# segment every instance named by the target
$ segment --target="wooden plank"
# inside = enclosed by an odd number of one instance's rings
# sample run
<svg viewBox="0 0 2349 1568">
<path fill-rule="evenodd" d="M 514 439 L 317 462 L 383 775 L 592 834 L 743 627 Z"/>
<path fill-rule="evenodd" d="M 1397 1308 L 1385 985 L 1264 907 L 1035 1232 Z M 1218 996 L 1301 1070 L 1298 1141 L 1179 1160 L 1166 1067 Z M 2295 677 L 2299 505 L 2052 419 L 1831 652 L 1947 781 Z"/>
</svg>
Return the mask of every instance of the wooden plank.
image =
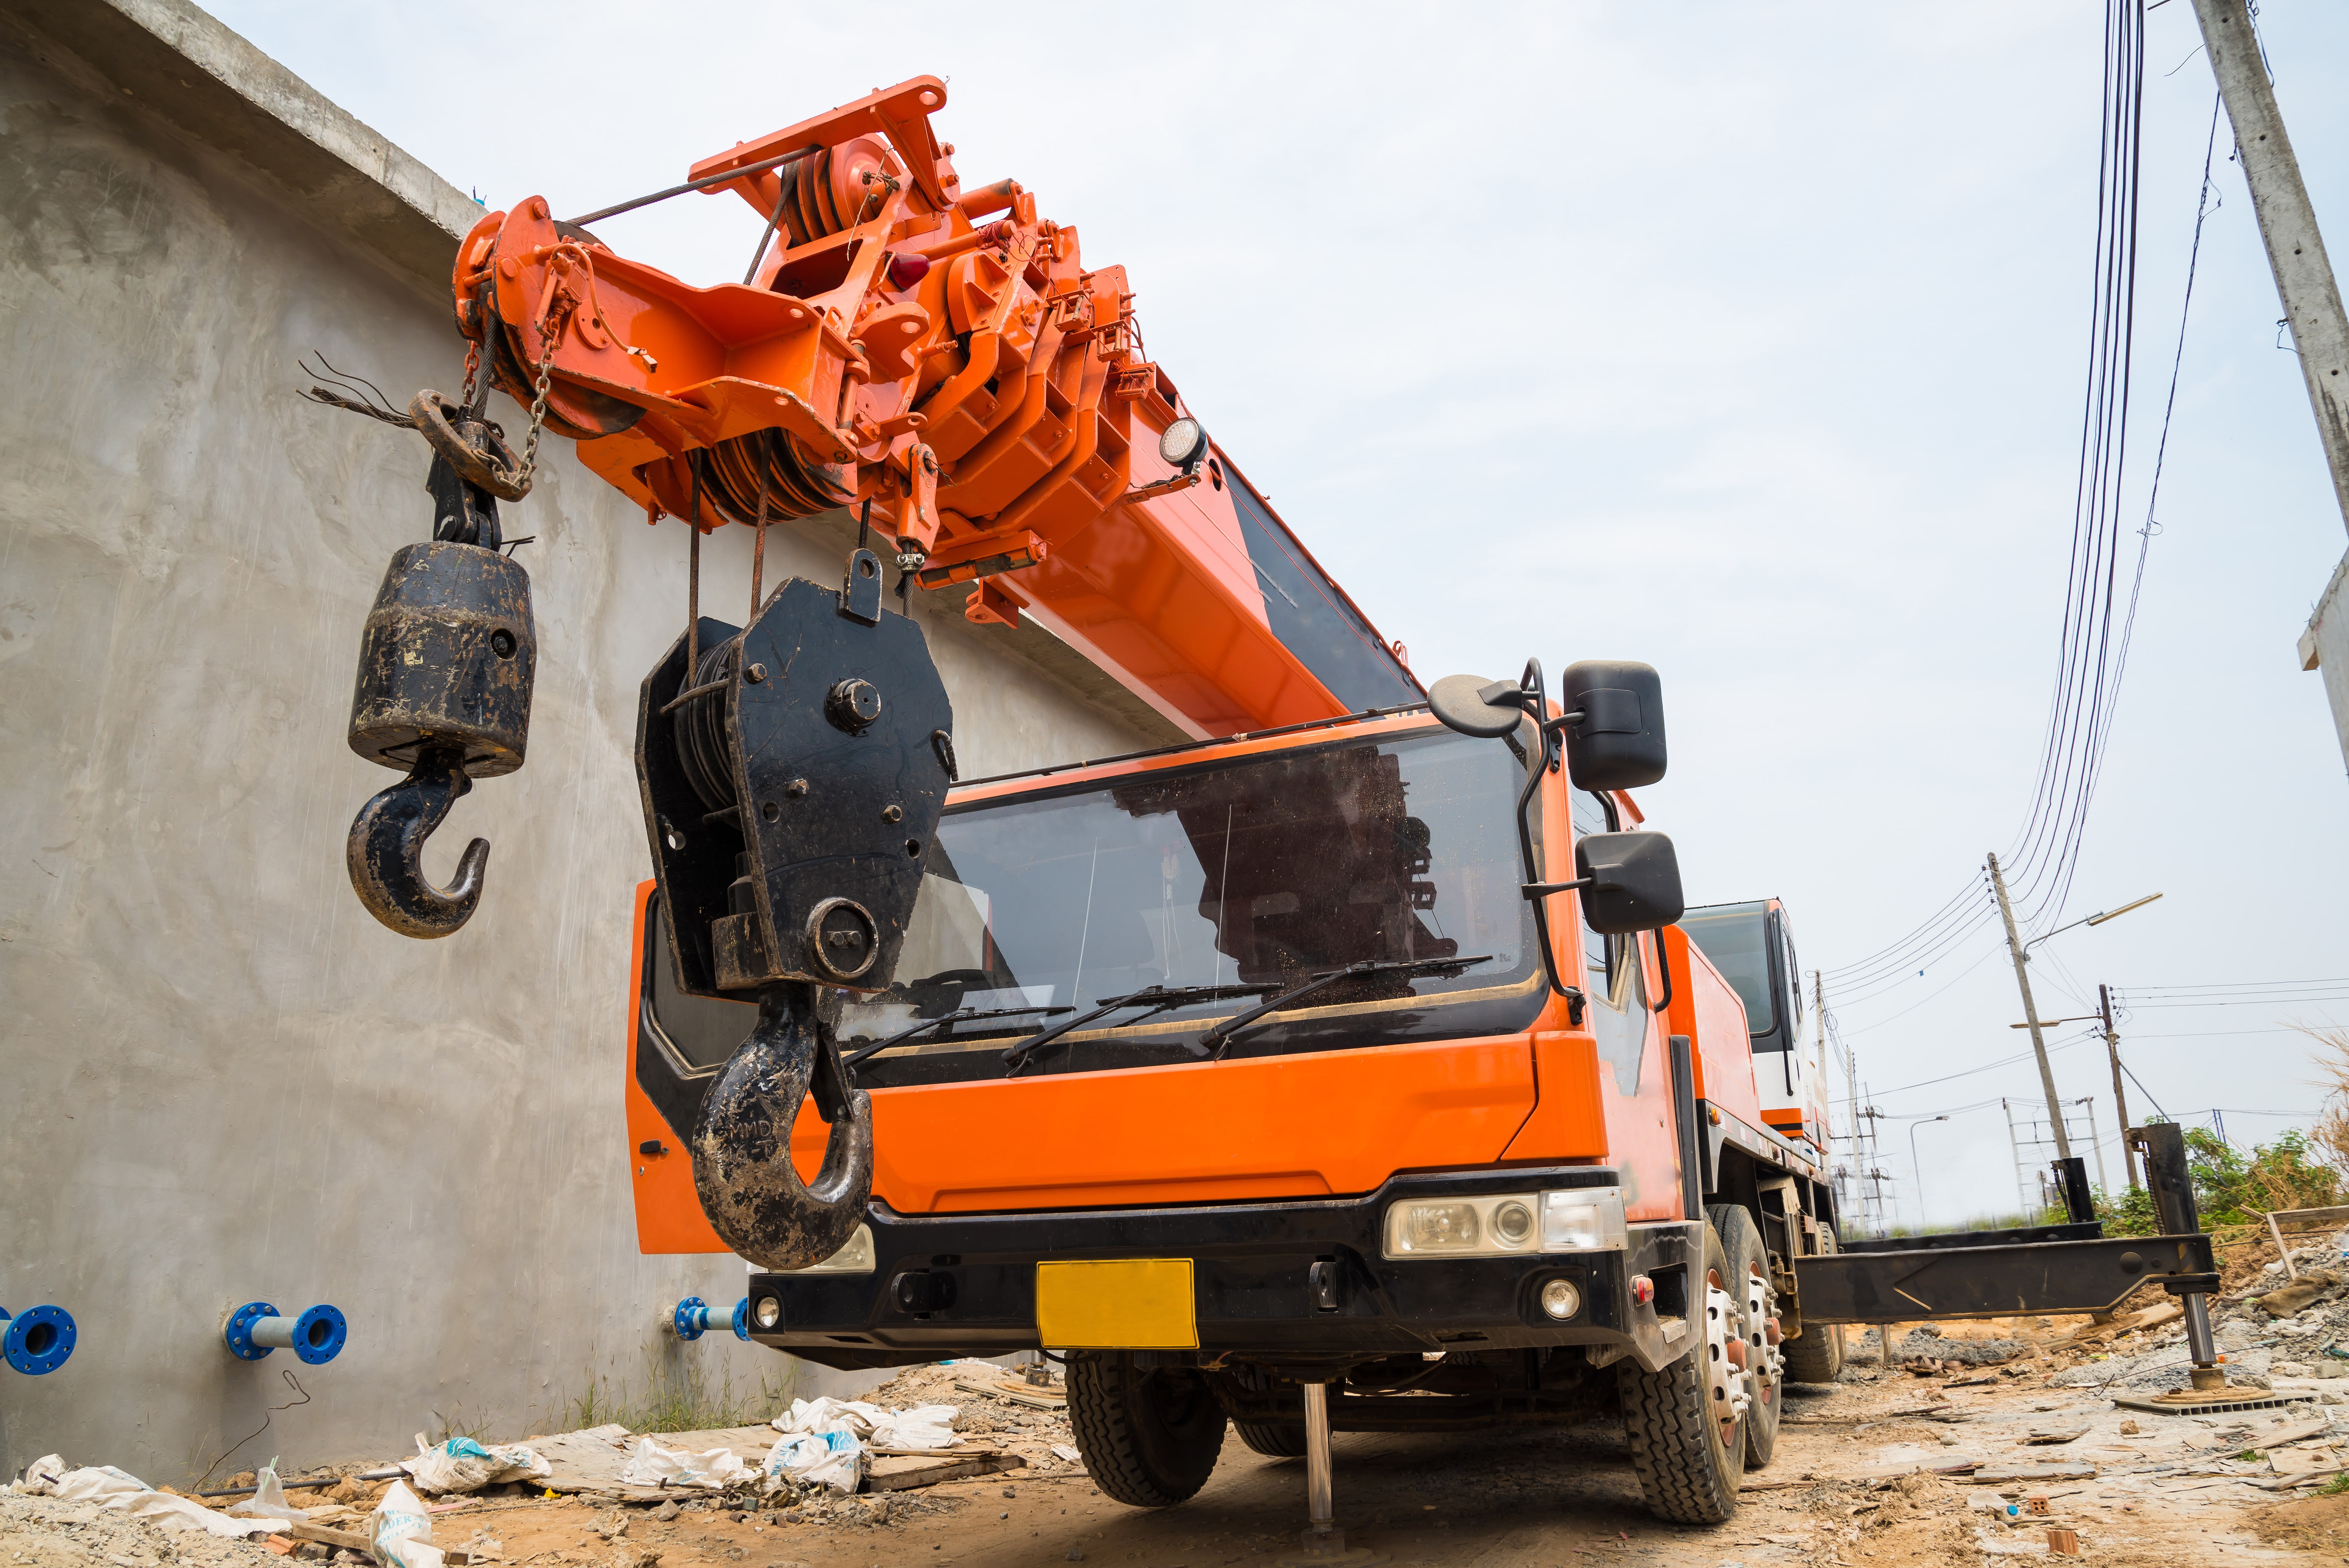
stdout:
<svg viewBox="0 0 2349 1568">
<path fill-rule="evenodd" d="M 1973 1474 L 1971 1480 L 1974 1484 L 1992 1485 L 2095 1479 L 2099 1472 L 2095 1466 L 2083 1463 L 1992 1467 L 1986 1466 Z"/>
<path fill-rule="evenodd" d="M 348 1531 L 303 1522 L 292 1523 L 285 1527 L 285 1532 L 296 1540 L 313 1542 L 365 1553 L 370 1551 L 370 1541 L 367 1535 Z"/>
<path fill-rule="evenodd" d="M 1026 1460 L 1014 1453 L 972 1454 L 943 1460 L 893 1457 L 874 1460 L 868 1472 L 864 1488 L 868 1491 L 880 1492 L 926 1487 L 946 1481 L 974 1478 L 1025 1467 Z"/>
<path fill-rule="evenodd" d="M 957 1378 L 953 1385 L 957 1390 L 999 1399 L 1027 1408 L 1055 1412 L 1063 1412 L 1067 1408 L 1065 1395 L 1013 1380 L 986 1383 Z"/>
</svg>

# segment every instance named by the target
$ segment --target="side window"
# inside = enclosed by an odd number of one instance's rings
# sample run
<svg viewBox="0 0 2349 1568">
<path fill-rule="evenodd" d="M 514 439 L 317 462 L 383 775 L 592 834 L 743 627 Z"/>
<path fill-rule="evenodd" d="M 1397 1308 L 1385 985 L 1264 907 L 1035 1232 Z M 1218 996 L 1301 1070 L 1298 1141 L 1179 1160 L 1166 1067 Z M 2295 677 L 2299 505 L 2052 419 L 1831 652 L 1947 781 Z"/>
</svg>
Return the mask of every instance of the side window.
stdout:
<svg viewBox="0 0 2349 1568">
<path fill-rule="evenodd" d="M 1585 921 L 1579 923 L 1586 975 L 1581 984 L 1592 995 L 1602 997 L 1611 995 L 1615 941 L 1593 931 Z M 1586 837 L 1609 831 L 1604 804 L 1598 797 L 1578 789 L 1570 793 L 1573 832 L 1577 843 Z"/>
<path fill-rule="evenodd" d="M 1612 1068 L 1619 1092 L 1637 1094 L 1650 1026 L 1637 938 L 1603 936 L 1580 921 L 1584 970 L 1581 985 L 1587 998 L 1586 1021 L 1596 1038 L 1599 1057 Z M 1571 793 L 1571 816 L 1576 839 L 1612 830 L 1612 815 L 1604 800 L 1579 790 Z"/>
<path fill-rule="evenodd" d="M 1782 943 L 1782 958 L 1791 995 L 1791 1016 L 1795 1026 L 1791 1038 L 1798 1040 L 1802 1030 L 1805 1003 L 1802 971 L 1799 965 L 1788 915 L 1783 905 L 1777 913 Z"/>
</svg>

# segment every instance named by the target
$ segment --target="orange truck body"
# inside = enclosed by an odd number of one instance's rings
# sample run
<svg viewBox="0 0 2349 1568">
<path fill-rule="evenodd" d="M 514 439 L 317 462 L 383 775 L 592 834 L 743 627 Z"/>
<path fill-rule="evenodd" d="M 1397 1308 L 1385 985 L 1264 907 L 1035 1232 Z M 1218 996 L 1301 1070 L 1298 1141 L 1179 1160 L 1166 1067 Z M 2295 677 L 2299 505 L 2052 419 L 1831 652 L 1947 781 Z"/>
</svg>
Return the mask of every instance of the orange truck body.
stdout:
<svg viewBox="0 0 2349 1568">
<path fill-rule="evenodd" d="M 699 534 L 848 510 L 912 590 L 956 593 L 977 624 L 1037 623 L 1094 661 L 1192 738 L 1157 752 L 960 785 L 924 859 L 899 973 L 878 990 L 806 991 L 870 1097 L 874 1175 L 866 1218 L 841 1250 L 808 1268 L 751 1274 L 737 1332 L 839 1368 L 1062 1346 L 1102 1378 L 1170 1377 L 1177 1405 L 1203 1387 L 1256 1444 L 1330 1379 L 1370 1378 L 1331 1418 L 1345 1425 L 1587 1414 L 1611 1400 L 1619 1365 L 1775 1413 L 1778 1335 L 1801 1336 L 1792 1260 L 1834 1244 L 1819 1122 L 1774 1115 L 1738 989 L 1678 927 L 1603 935 L 1577 876 L 1583 853 L 1670 856 L 1628 793 L 1574 789 L 1557 747 L 1568 726 L 1651 737 L 1661 777 L 1660 700 L 1602 684 L 1586 695 L 1630 724 L 1546 707 L 1532 684 L 1496 728 L 1439 724 L 1405 663 L 1252 487 L 1143 346 L 1126 269 L 1095 263 L 1015 180 L 967 188 L 931 125 L 947 87 L 921 76 L 698 161 L 685 187 L 565 221 L 536 196 L 484 215 L 457 250 L 451 298 L 476 368 L 527 407 L 654 522 L 678 516 Z M 624 1099 L 640 1246 L 652 1253 L 726 1251 L 703 1212 L 689 1153 L 707 1088 L 751 1025 L 740 993 L 685 992 L 659 890 L 637 890 Z M 742 199 L 766 229 L 742 282 L 698 286 L 617 253 L 585 225 L 688 189 Z M 788 1134 L 792 1166 L 812 1181 L 832 1131 L 808 1100 Z M 1124 1501 L 1175 1501 L 1180 1477 L 1102 1481 Z M 1446 1393 L 1440 1408 L 1376 1398 L 1403 1387 Z M 1736 1417 L 1720 1415 L 1713 1438 L 1743 1450 Z"/>
</svg>

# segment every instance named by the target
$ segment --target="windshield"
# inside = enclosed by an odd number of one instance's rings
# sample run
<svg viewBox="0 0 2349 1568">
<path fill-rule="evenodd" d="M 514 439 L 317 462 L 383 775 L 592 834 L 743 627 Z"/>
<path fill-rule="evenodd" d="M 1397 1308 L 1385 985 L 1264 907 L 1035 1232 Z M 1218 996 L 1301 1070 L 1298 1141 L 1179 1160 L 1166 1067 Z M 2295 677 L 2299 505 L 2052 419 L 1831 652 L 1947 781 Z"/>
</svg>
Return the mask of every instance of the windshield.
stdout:
<svg viewBox="0 0 2349 1568">
<path fill-rule="evenodd" d="M 1776 1024 L 1766 948 L 1766 903 L 1760 902 L 1702 907 L 1687 913 L 1680 923 L 1707 958 L 1738 995 L 1745 1008 L 1750 1034 L 1758 1037 L 1773 1033 Z"/>
<path fill-rule="evenodd" d="M 1088 1008 L 1149 986 L 1255 986 L 1266 996 L 1348 964 L 1491 956 L 1455 974 L 1371 975 L 1341 983 L 1235 1036 L 1231 1057 L 1523 1029 L 1539 1006 L 1532 931 L 1511 819 L 1519 769 L 1506 746 L 1434 730 L 1292 750 L 950 809 L 940 824 L 892 988 L 845 1006 L 839 1035 L 850 1047 L 960 1010 L 1038 1009 L 1030 1016 L 969 1019 L 866 1060 L 859 1078 L 880 1085 L 1001 1074 L 1004 1047 L 1055 1020 L 1046 1008 Z M 1050 1072 L 1196 1059 L 1183 1043 L 1254 996 L 1200 1000 L 1124 1026 L 1115 1013 L 1052 1044 L 1030 1069 Z M 1495 1016 L 1461 1016 L 1433 1003 L 1499 1001 Z"/>
</svg>

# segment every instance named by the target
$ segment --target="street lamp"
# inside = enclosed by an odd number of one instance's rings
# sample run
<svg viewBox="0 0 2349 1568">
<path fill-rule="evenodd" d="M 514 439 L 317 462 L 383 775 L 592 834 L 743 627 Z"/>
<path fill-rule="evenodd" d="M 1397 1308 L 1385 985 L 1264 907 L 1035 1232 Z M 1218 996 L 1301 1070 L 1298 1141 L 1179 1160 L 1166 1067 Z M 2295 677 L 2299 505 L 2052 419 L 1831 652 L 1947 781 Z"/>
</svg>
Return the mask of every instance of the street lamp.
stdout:
<svg viewBox="0 0 2349 1568">
<path fill-rule="evenodd" d="M 1916 1174 L 1920 1227 L 1925 1222 L 1925 1206 L 1922 1188 L 1921 1165 L 1917 1149 L 1916 1135 L 1920 1126 L 1930 1121 L 1946 1121 L 1951 1119 L 1949 1114 L 1945 1113 L 1911 1123 L 1912 1169 Z"/>
<path fill-rule="evenodd" d="M 2081 925 L 2093 926 L 2100 924 L 2161 898 L 2165 894 L 2158 892 L 2113 909 L 2094 914 L 2033 939 L 2024 944 L 2025 950 L 2064 932 Z"/>
</svg>

